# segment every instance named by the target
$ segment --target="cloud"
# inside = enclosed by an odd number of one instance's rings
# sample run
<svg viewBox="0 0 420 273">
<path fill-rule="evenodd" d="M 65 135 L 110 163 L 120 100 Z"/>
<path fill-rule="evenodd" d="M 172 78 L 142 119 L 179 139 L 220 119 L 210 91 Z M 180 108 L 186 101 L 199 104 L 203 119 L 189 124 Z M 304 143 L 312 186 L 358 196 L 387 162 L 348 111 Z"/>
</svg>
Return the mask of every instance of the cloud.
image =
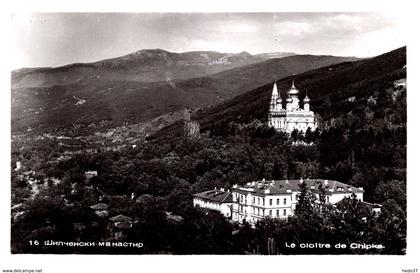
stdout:
<svg viewBox="0 0 420 273">
<path fill-rule="evenodd" d="M 348 26 L 356 26 L 362 23 L 363 22 L 363 18 L 359 15 L 341 14 L 338 15 L 330 17 L 324 17 L 322 21 L 326 25 L 333 26 L 333 27 L 345 25 Z"/>
<path fill-rule="evenodd" d="M 301 22 L 285 21 L 287 22 L 283 22 L 276 25 L 275 30 L 276 34 L 279 35 L 284 36 L 301 37 L 311 32 L 312 28 L 312 26 L 308 23 Z"/>
<path fill-rule="evenodd" d="M 397 48 L 406 45 L 406 37 L 404 33 L 401 33 L 400 29 L 391 26 L 386 28 L 365 33 L 361 36 L 356 47 L 352 50 L 359 50 L 359 56 L 371 56 L 380 54 Z M 378 47 L 379 44 L 382 47 Z"/>
<path fill-rule="evenodd" d="M 322 18 L 317 25 L 318 34 L 330 33 L 334 31 L 338 31 L 344 38 L 349 35 L 355 35 L 362 34 L 373 31 L 378 31 L 395 25 L 395 20 L 394 20 L 382 13 L 352 13 L 348 14 L 337 14 L 333 16 L 327 15 Z"/>
<path fill-rule="evenodd" d="M 228 53 L 233 53 L 242 51 L 243 49 L 238 47 L 238 44 L 225 37 L 226 38 L 214 40 L 206 40 L 200 39 L 189 41 L 189 50 L 195 50 L 199 51 L 204 50 L 211 50 Z"/>
<path fill-rule="evenodd" d="M 378 13 L 347 13 L 281 12 L 279 13 L 132 13 L 119 14 L 81 13 L 16 14 L 13 19 L 16 62 L 23 66 L 54 66 L 77 62 L 87 62 L 124 55 L 144 48 L 159 48 L 177 52 L 199 50 L 211 50 L 223 52 L 234 52 L 247 51 L 253 53 L 277 51 L 289 51 L 301 53 L 345 55 L 367 55 L 365 48 L 376 48 L 377 52 L 381 53 L 400 43 L 404 36 L 404 28 L 401 23 L 406 16 L 394 12 L 390 14 Z"/>
<path fill-rule="evenodd" d="M 366 22 L 362 16 L 354 14 L 326 14 L 317 17 L 308 19 L 304 17 L 299 20 L 301 21 L 286 21 L 275 24 L 275 31 L 277 35 L 293 38 L 309 38 L 317 36 L 320 37 L 338 37 L 346 33 L 346 35 L 360 33 L 365 28 Z"/>
<path fill-rule="evenodd" d="M 233 25 L 224 23 L 221 27 L 222 32 L 229 33 L 254 33 L 257 31 L 257 27 L 255 25 L 245 24 L 235 24 Z"/>
<path fill-rule="evenodd" d="M 379 32 L 384 29 L 391 28 L 401 28 L 395 23 L 395 19 L 380 13 L 311 13 L 309 14 L 299 14 L 294 17 L 282 17 L 282 21 L 274 23 L 274 29 L 275 39 L 282 42 L 283 45 L 287 45 L 288 49 L 293 51 L 293 46 L 305 45 L 306 51 L 319 52 L 328 48 L 333 48 L 331 53 L 338 54 L 337 47 L 347 51 L 351 47 L 357 47 L 358 40 L 363 38 L 367 33 L 374 32 Z M 382 48 L 382 45 L 376 44 L 377 48 Z M 386 39 L 380 39 L 385 41 Z"/>
</svg>

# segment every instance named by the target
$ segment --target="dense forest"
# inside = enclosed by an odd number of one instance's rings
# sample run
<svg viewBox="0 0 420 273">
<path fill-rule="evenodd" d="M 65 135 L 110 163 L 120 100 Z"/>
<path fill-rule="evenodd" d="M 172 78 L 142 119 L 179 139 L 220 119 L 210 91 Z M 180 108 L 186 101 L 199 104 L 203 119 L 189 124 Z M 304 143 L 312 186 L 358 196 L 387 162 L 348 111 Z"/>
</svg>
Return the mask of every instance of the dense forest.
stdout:
<svg viewBox="0 0 420 273">
<path fill-rule="evenodd" d="M 105 151 L 76 155 L 67 160 L 56 161 L 57 152 L 53 143 L 44 140 L 31 143 L 22 148 L 18 145 L 12 148 L 12 204 L 20 213 L 12 213 L 12 253 L 108 253 L 213 254 L 404 254 L 406 245 L 406 105 L 405 69 L 399 64 L 389 72 L 348 85 L 324 96 L 313 104 L 314 110 L 319 116 L 320 128 L 314 131 L 292 133 L 290 137 L 267 126 L 258 109 L 253 117 L 248 110 L 246 119 L 229 119 L 229 112 L 224 118 L 203 122 L 195 116 L 202 127 L 199 137 L 185 137 L 181 130 L 173 130 L 175 125 L 168 127 L 146 142 L 115 151 Z M 253 228 L 246 224 L 234 224 L 217 212 L 194 208 L 192 204 L 192 194 L 217 187 L 228 187 L 259 179 L 297 179 L 303 177 L 336 180 L 365 189 L 364 200 L 382 205 L 382 212 L 377 216 L 355 198 L 345 199 L 335 207 L 327 205 L 315 206 L 313 196 L 303 188 L 295 215 L 284 221 L 266 218 Z M 123 229 L 123 241 L 144 243 L 142 248 L 124 248 L 76 247 L 32 245 L 28 242 L 49 240 L 66 241 L 116 241 L 110 217 L 124 215 L 130 219 L 130 227 Z M 285 243 L 374 244 L 384 247 L 366 250 L 362 248 L 288 248 Z M 106 217 L 97 214 L 91 207 L 99 202 L 107 205 Z M 28 175 L 40 185 L 37 194 L 33 194 L 33 187 L 27 180 Z M 15 171 L 17 160 L 27 167 Z M 86 171 L 97 171 L 97 176 L 86 177 Z M 36 172 L 24 176 L 23 172 L 29 170 Z M 268 98 L 265 109 L 260 110 L 266 113 L 268 109 Z"/>
</svg>

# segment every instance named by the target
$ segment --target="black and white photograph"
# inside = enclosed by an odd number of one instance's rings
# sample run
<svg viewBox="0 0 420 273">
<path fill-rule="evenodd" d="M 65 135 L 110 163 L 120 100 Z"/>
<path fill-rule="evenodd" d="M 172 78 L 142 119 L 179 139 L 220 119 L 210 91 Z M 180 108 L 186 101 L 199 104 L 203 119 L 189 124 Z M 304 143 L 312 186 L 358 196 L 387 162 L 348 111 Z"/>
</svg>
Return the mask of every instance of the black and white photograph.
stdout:
<svg viewBox="0 0 420 273">
<path fill-rule="evenodd" d="M 24 257 L 29 254 L 63 256 L 108 255 L 154 255 L 281 256 L 283 260 L 293 256 L 312 255 L 334 259 L 337 255 L 405 257 L 410 251 L 407 233 L 407 91 L 414 92 L 407 84 L 407 37 L 402 13 L 347 11 L 276 11 L 268 8 L 263 12 L 43 12 L 9 13 L 13 35 L 12 45 L 15 52 L 10 71 L 10 102 L 10 149 L 7 181 L 10 185 L 8 209 L 10 240 L 7 250 L 13 257 Z M 416 264 L 398 266 L 395 272 L 417 272 Z M 33 272 L 44 272 L 32 266 Z"/>
</svg>

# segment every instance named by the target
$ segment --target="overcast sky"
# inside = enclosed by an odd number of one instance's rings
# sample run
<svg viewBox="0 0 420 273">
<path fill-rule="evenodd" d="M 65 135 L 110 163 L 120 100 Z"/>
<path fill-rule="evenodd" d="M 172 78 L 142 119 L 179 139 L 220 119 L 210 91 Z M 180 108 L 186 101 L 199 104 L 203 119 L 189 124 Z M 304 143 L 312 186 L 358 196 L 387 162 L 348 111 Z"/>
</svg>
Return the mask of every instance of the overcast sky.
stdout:
<svg viewBox="0 0 420 273">
<path fill-rule="evenodd" d="M 380 54 L 402 46 L 406 45 L 405 29 L 402 23 L 402 19 L 395 15 L 379 13 L 218 13 L 191 13 L 187 14 L 149 13 L 118 13 L 37 13 L 35 14 L 12 14 L 12 21 L 14 40 L 14 49 L 13 68 L 47 66 L 58 66 L 76 62 L 89 62 L 124 55 L 141 49 L 158 48 L 174 52 L 205 50 L 224 52 L 236 52 L 247 51 L 253 54 L 265 52 L 288 52 L 366 57 Z"/>
</svg>

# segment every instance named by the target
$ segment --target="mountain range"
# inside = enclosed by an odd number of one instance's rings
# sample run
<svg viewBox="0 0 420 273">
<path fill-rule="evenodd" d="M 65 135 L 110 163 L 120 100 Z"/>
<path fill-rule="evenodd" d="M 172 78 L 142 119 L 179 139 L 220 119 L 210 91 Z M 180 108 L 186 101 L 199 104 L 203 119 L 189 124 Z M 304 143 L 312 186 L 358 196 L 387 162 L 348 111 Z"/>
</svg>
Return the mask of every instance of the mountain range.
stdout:
<svg viewBox="0 0 420 273">
<path fill-rule="evenodd" d="M 47 87 L 58 85 L 70 84 L 85 81 L 91 79 L 122 80 L 131 81 L 150 82 L 183 79 L 195 77 L 200 77 L 219 72 L 236 67 L 262 61 L 266 58 L 262 56 L 254 56 L 246 52 L 235 54 L 210 51 L 199 51 L 180 53 L 174 53 L 159 49 L 152 49 L 148 50 L 140 50 L 127 55 L 115 58 L 107 59 L 91 63 L 76 63 L 54 68 L 48 67 L 19 69 L 12 72 L 12 85 L 14 88 L 29 87 Z"/>
<path fill-rule="evenodd" d="M 84 64 L 72 64 L 55 68 L 26 68 L 13 71 L 11 75 L 12 81 L 12 131 L 42 130 L 52 130 L 74 126 L 86 126 L 106 120 L 117 126 L 124 124 L 143 122 L 167 113 L 187 108 L 200 108 L 212 106 L 250 91 L 275 79 L 279 79 L 329 65 L 358 60 L 352 57 L 319 56 L 313 55 L 296 55 L 280 58 L 270 58 L 274 56 L 281 56 L 281 53 L 270 53 L 266 56 L 260 55 L 252 55 L 246 52 L 231 54 L 206 51 L 178 53 L 173 53 L 158 49 L 141 50 L 125 56 Z"/>
<path fill-rule="evenodd" d="M 383 101 L 386 96 L 390 96 L 388 91 L 393 88 L 394 82 L 405 78 L 406 54 L 406 46 L 373 58 L 328 65 L 293 76 L 287 76 L 277 81 L 279 93 L 284 97 L 284 93 L 289 89 L 293 79 L 300 92 L 300 100 L 307 94 L 311 99 L 311 108 L 325 121 L 332 120 L 364 108 L 370 103 L 376 103 L 376 101 Z M 229 122 L 248 123 L 255 119 L 266 121 L 273 83 L 266 83 L 250 91 L 214 106 L 197 111 L 191 118 L 200 124 L 202 131 L 206 131 L 216 124 L 228 124 Z M 162 129 L 149 139 L 156 140 L 173 137 L 182 134 L 182 128 L 180 120 Z M 406 109 L 393 109 L 396 105 L 386 105 L 390 117 L 396 112 Z"/>
</svg>

